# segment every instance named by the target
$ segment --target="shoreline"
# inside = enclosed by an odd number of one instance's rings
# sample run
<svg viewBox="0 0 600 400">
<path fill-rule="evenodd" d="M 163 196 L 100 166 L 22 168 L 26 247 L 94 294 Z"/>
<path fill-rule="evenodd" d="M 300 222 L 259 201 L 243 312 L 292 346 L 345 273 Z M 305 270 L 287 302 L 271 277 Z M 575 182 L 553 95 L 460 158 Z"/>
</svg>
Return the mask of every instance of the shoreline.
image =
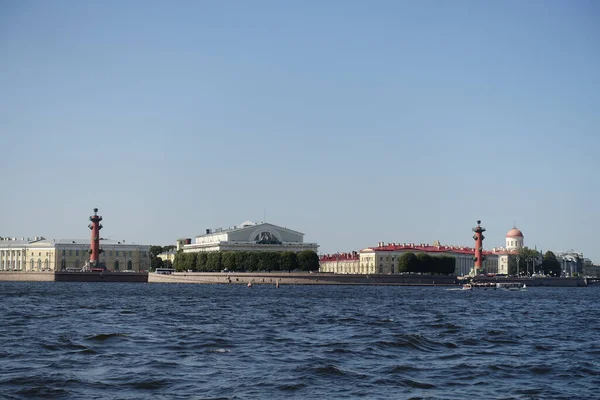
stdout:
<svg viewBox="0 0 600 400">
<path fill-rule="evenodd" d="M 187 284 L 199 284 L 278 285 L 353 285 L 408 286 L 441 286 L 454 287 L 459 286 L 464 282 L 455 276 L 431 275 L 343 274 L 296 272 L 277 272 L 265 273 L 251 272 L 221 273 L 199 272 L 178 272 L 171 274 L 166 274 L 131 272 L 67 272 L 63 271 L 47 272 L 0 271 L 0 281 L 53 282 L 108 282 L 164 283 Z M 588 287 L 587 278 L 561 278 L 549 277 L 519 278 L 475 277 L 472 282 L 488 283 L 505 282 L 517 282 L 525 284 L 529 287 Z"/>
</svg>

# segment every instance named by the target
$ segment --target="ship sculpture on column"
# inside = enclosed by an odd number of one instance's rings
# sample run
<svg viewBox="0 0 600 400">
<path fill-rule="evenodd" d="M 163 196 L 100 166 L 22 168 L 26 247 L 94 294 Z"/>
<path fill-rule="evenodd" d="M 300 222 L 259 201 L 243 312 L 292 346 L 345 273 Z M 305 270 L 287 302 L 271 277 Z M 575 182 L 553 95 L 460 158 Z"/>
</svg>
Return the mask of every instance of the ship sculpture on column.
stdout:
<svg viewBox="0 0 600 400">
<path fill-rule="evenodd" d="M 102 216 L 97 215 L 98 209 L 94 207 L 94 215 L 89 217 L 91 224 L 88 226 L 92 232 L 91 234 L 89 255 L 90 254 L 89 262 L 88 266 L 90 270 L 92 270 L 100 268 L 104 269 L 104 266 L 100 265 L 99 256 L 103 251 L 100 247 L 100 231 L 103 227 L 100 221 L 102 221 Z"/>
<path fill-rule="evenodd" d="M 479 219 L 477 222 L 478 225 L 472 229 L 475 233 L 473 237 L 475 241 L 474 256 L 474 267 L 471 273 L 472 276 L 476 276 L 482 272 L 483 268 L 483 261 L 485 260 L 485 256 L 483 254 L 483 240 L 484 238 L 483 233 L 486 229 L 480 226 L 481 221 Z"/>
</svg>

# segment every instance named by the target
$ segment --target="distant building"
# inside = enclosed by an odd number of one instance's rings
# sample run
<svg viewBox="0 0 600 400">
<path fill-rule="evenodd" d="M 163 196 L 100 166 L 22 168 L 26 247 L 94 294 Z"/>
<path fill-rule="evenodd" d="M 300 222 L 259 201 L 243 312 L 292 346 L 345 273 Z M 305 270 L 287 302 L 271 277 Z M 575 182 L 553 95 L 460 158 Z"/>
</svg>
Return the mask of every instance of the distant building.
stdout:
<svg viewBox="0 0 600 400">
<path fill-rule="evenodd" d="M 515 226 L 508 231 L 505 238 L 505 247 L 492 248 L 492 253 L 497 255 L 498 259 L 498 269 L 496 273 L 508 275 L 509 269 L 509 261 L 512 255 L 514 257 L 520 249 L 524 247 L 524 234 Z"/>
<path fill-rule="evenodd" d="M 397 261 L 404 253 L 411 252 L 415 254 L 424 253 L 434 256 L 448 256 L 456 258 L 455 275 L 468 275 L 474 267 L 474 249 L 463 246 L 444 246 L 437 243 L 433 245 L 427 244 L 401 243 L 386 243 L 380 242 L 377 246 L 364 249 L 359 252 L 341 254 L 325 255 L 320 258 L 320 272 L 330 272 L 346 274 L 350 273 L 365 274 L 392 274 L 397 273 Z M 498 257 L 491 252 L 482 252 L 486 258 L 483 265 L 486 272 L 496 272 L 498 267 Z"/>
<path fill-rule="evenodd" d="M 305 250 L 317 251 L 318 247 L 317 243 L 304 243 L 304 233 L 267 223 L 255 223 L 247 221 L 240 225 L 227 228 L 209 229 L 203 234 L 196 236 L 194 243 L 182 244 L 180 239 L 178 242 L 178 248 L 182 248 L 184 252 L 236 251 L 288 251 L 299 252 Z"/>
<path fill-rule="evenodd" d="M 573 276 L 574 273 L 580 274 L 584 272 L 585 263 L 585 259 L 582 253 L 578 252 L 574 250 L 568 250 L 570 251 L 558 252 L 555 253 L 557 260 L 561 263 L 561 267 L 563 271 L 563 276 Z"/>
<path fill-rule="evenodd" d="M 169 261 L 172 263 L 174 262 L 175 256 L 177 253 L 176 249 L 174 249 L 161 253 L 158 254 L 157 257 L 162 259 L 164 261 Z"/>
<path fill-rule="evenodd" d="M 69 269 L 81 269 L 89 259 L 90 239 L 72 239 L 48 240 L 42 237 L 37 237 L 32 239 L 3 238 L 0 242 L 0 271 L 53 271 Z M 101 247 L 104 251 L 100 255 L 100 262 L 105 265 L 108 270 L 130 270 L 137 271 L 149 269 L 150 259 L 149 246 L 110 240 L 101 240 Z"/>
<path fill-rule="evenodd" d="M 360 256 L 358 252 L 354 251 L 350 253 L 342 253 L 320 256 L 320 263 L 319 272 L 342 274 L 360 274 Z"/>
</svg>

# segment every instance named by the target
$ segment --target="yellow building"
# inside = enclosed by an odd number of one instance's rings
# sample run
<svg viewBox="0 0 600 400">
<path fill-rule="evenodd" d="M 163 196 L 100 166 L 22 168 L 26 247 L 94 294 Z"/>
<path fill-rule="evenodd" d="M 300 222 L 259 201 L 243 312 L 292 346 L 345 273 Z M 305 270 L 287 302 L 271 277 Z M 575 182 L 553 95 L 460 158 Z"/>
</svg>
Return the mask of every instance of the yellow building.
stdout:
<svg viewBox="0 0 600 400">
<path fill-rule="evenodd" d="M 161 258 L 164 261 L 169 261 L 172 263 L 174 262 L 175 256 L 177 253 L 177 252 L 174 248 L 173 250 L 169 250 L 169 251 L 158 254 L 157 257 Z"/>
<path fill-rule="evenodd" d="M 72 269 L 80 270 L 89 258 L 90 240 L 75 239 L 49 240 L 42 237 L 37 237 L 32 240 L 30 239 L 4 238 L 0 239 L 0 271 L 52 271 Z M 113 271 L 127 270 L 132 271 L 148 271 L 150 266 L 150 258 L 149 245 L 145 245 L 107 240 L 101 240 L 100 245 L 104 252 L 100 256 L 100 262 L 105 264 L 107 269 Z"/>
</svg>

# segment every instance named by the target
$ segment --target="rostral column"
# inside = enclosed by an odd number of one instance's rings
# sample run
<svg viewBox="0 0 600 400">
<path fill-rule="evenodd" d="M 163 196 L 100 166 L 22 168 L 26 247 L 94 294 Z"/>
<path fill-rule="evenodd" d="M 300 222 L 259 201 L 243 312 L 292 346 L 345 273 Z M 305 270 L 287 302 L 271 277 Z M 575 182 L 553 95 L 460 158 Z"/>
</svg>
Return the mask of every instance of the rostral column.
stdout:
<svg viewBox="0 0 600 400">
<path fill-rule="evenodd" d="M 477 222 L 478 225 L 472 229 L 475 233 L 473 237 L 475 241 L 474 258 L 474 266 L 473 275 L 477 276 L 482 269 L 483 267 L 483 261 L 485 260 L 485 256 L 483 256 L 483 240 L 484 238 L 483 233 L 486 229 L 480 226 L 481 221 L 479 219 Z"/>
<path fill-rule="evenodd" d="M 90 253 L 90 268 L 98 267 L 99 255 L 103 252 L 100 248 L 100 231 L 103 227 L 100 221 L 102 221 L 102 217 L 97 215 L 98 208 L 94 208 L 94 215 L 89 217 L 89 218 L 92 223 L 88 225 L 92 232 L 91 235 L 89 255 Z"/>
</svg>

